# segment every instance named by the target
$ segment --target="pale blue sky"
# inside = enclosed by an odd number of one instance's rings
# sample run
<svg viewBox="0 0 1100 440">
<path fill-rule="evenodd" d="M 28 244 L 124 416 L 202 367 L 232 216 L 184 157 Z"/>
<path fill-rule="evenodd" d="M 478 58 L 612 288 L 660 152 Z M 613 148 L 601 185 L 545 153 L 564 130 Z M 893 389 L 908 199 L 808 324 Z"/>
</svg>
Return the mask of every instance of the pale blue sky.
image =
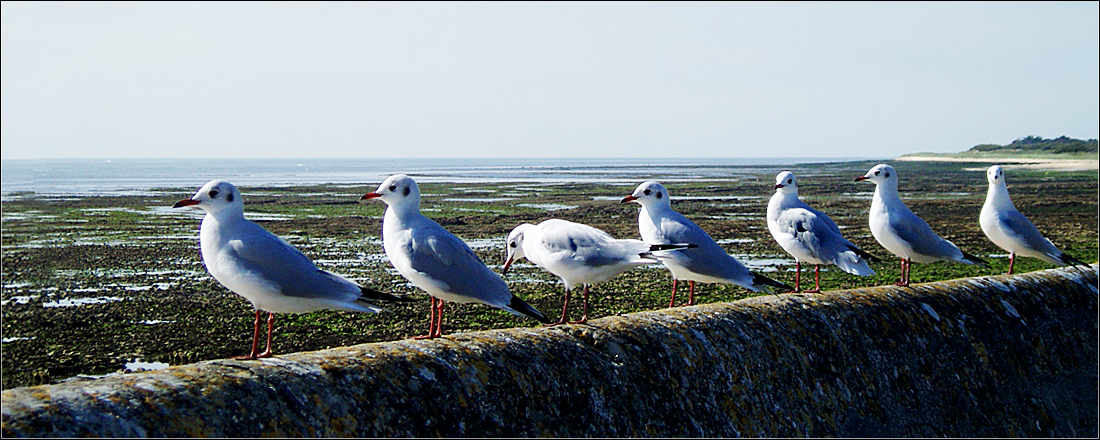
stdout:
<svg viewBox="0 0 1100 440">
<path fill-rule="evenodd" d="M 2 3 L 2 158 L 313 157 L 892 157 L 911 152 L 955 152 L 980 143 L 1007 143 L 1024 136 L 1096 138 L 1100 119 L 1100 26 L 1098 2 L 986 3 L 198 3 Z"/>
</svg>

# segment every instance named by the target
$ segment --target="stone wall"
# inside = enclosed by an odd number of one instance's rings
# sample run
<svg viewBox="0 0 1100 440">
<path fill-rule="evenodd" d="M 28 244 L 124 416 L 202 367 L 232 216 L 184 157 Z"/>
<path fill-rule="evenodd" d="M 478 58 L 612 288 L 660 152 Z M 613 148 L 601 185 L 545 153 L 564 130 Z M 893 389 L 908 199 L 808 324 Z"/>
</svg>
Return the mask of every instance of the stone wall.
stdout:
<svg viewBox="0 0 1100 440">
<path fill-rule="evenodd" d="M 598 319 L 585 325 L 499 330 L 455 335 L 428 341 L 405 340 L 286 355 L 259 361 L 218 360 L 96 380 L 8 390 L 2 393 L 2 436 L 371 436 L 568 436 L 572 437 L 721 436 L 815 437 L 832 436 L 1097 437 L 1098 310 L 1097 265 L 1085 269 L 1065 268 L 1019 275 L 963 279 L 902 288 L 893 286 L 813 294 L 788 294 Z"/>
</svg>

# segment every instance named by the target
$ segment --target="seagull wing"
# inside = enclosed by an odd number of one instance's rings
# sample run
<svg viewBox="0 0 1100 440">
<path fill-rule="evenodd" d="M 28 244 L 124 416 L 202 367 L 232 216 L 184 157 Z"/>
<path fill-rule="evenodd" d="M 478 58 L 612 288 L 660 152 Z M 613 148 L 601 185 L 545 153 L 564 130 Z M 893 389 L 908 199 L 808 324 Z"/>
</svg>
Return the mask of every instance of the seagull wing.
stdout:
<svg viewBox="0 0 1100 440">
<path fill-rule="evenodd" d="M 999 213 L 997 216 L 998 224 L 1004 233 L 1024 247 L 1040 253 L 1046 254 L 1053 258 L 1057 258 L 1060 253 L 1053 244 L 1040 233 L 1035 225 L 1025 216 L 1016 210 L 1008 210 Z"/>
<path fill-rule="evenodd" d="M 319 269 L 305 254 L 285 241 L 248 220 L 245 233 L 237 239 L 229 241 L 226 251 L 242 269 L 252 273 L 277 286 L 280 293 L 287 296 L 303 298 L 327 298 L 340 301 L 353 301 L 360 296 L 360 287 L 353 282 L 333 273 Z"/>
<path fill-rule="evenodd" d="M 425 220 L 431 223 L 426 226 L 412 229 L 406 242 L 402 244 L 408 252 L 411 269 L 425 276 L 440 290 L 456 296 L 465 297 L 495 305 L 508 303 L 510 294 L 503 280 L 489 269 L 466 243 L 426 217 Z"/>
</svg>

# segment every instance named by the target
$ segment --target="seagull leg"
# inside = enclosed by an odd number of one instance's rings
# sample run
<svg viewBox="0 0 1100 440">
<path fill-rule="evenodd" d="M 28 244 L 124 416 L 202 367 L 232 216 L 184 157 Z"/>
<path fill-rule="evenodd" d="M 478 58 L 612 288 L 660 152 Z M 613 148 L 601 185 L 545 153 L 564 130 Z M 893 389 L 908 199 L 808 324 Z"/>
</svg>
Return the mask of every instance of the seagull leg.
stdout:
<svg viewBox="0 0 1100 440">
<path fill-rule="evenodd" d="M 249 355 L 232 357 L 231 359 L 238 360 L 252 360 L 257 358 L 258 344 L 258 340 L 260 328 L 261 316 L 261 312 L 258 308 L 255 312 L 254 329 L 252 348 Z"/>
<path fill-rule="evenodd" d="M 673 280 L 672 290 L 672 294 L 671 299 L 669 305 L 670 308 L 675 306 L 675 301 L 677 290 L 678 281 L 675 277 Z"/>
<path fill-rule="evenodd" d="M 795 288 L 794 292 L 798 293 L 802 291 L 800 285 L 800 278 L 801 270 L 800 261 L 796 261 L 796 273 Z"/>
<path fill-rule="evenodd" d="M 412 338 L 417 340 L 434 338 L 433 337 L 435 327 L 436 317 L 436 298 L 429 296 L 430 304 L 429 308 L 430 312 L 429 323 L 429 330 L 426 335 L 416 336 Z"/>
<path fill-rule="evenodd" d="M 689 280 L 689 301 L 681 306 L 691 306 L 696 304 L 694 299 L 695 281 L 693 280 Z"/>
<path fill-rule="evenodd" d="M 820 265 L 816 263 L 814 268 L 815 278 L 815 288 L 812 290 L 808 290 L 804 292 L 808 293 L 820 293 L 820 280 L 819 269 Z"/>
<path fill-rule="evenodd" d="M 262 353 L 255 356 L 261 358 L 273 357 L 272 348 L 272 343 L 273 325 L 275 318 L 274 313 L 270 312 L 268 313 L 267 326 L 268 330 L 267 335 L 267 341 L 266 350 Z"/>
<path fill-rule="evenodd" d="M 567 320 L 568 306 L 569 306 L 571 291 L 568 289 L 566 289 L 562 312 L 560 318 L 555 322 L 542 325 L 545 327 L 555 326 L 565 324 Z"/>
<path fill-rule="evenodd" d="M 585 283 L 584 287 L 583 306 L 583 311 L 582 316 L 580 320 L 569 322 L 572 324 L 582 324 L 587 322 L 588 301 L 589 293 L 589 285 Z"/>
<path fill-rule="evenodd" d="M 1014 252 L 1011 252 L 1009 257 L 1010 261 L 1009 268 L 1007 274 L 1009 275 L 1013 274 L 1013 269 L 1015 256 L 1016 256 Z"/>
<path fill-rule="evenodd" d="M 909 278 L 910 260 L 906 258 L 901 258 L 901 276 L 899 282 L 895 285 L 905 287 L 909 285 Z"/>
<path fill-rule="evenodd" d="M 436 315 L 437 319 L 435 333 L 430 337 L 435 338 L 441 337 L 442 332 L 442 328 L 444 307 L 444 302 L 442 299 L 438 299 Z"/>
</svg>

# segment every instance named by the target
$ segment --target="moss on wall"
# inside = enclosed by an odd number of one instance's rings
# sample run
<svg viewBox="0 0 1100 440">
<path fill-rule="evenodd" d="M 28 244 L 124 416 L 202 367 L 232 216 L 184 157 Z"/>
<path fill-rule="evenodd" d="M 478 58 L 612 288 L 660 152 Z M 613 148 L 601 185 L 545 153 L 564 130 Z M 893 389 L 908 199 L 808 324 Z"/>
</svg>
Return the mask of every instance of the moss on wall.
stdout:
<svg viewBox="0 0 1100 440">
<path fill-rule="evenodd" d="M 89 381 L 9 390 L 2 393 L 3 436 L 526 436 L 772 436 L 1008 436 L 1095 437 L 1097 433 L 1097 266 L 1085 270 L 1068 268 L 1017 275 L 963 279 L 902 288 L 893 286 L 816 294 L 792 294 L 603 318 L 581 325 L 476 332 L 423 341 L 406 340 L 292 354 L 256 361 L 217 360 Z"/>
</svg>

